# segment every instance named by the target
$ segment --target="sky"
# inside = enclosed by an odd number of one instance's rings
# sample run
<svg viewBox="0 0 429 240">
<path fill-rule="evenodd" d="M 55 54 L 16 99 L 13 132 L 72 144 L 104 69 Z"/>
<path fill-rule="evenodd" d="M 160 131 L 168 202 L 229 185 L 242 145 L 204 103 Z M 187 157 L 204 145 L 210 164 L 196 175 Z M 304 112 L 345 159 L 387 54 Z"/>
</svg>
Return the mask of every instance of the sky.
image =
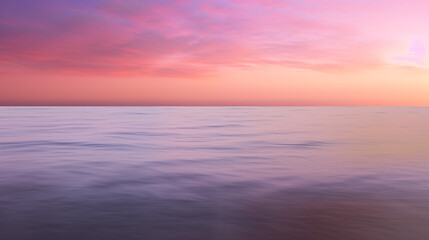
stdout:
<svg viewBox="0 0 429 240">
<path fill-rule="evenodd" d="M 396 106 L 429 106 L 429 27 L 429 1 L 423 0 L 159 0 L 0 0 L 0 105 L 285 105 Z"/>
</svg>

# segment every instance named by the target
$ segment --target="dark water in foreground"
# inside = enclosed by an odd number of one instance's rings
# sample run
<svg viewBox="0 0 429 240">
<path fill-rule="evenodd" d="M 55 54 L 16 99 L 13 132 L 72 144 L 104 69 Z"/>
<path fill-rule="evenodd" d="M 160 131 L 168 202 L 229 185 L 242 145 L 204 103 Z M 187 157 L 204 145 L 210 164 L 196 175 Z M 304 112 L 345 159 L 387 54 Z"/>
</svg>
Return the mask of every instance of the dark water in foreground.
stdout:
<svg viewBox="0 0 429 240">
<path fill-rule="evenodd" d="M 3 107 L 0 111 L 0 238 L 5 240 L 132 239 L 157 240 L 172 239 L 269 240 L 273 239 L 368 240 L 429 240 L 429 108 L 283 107 L 127 107 L 14 108 Z"/>
</svg>

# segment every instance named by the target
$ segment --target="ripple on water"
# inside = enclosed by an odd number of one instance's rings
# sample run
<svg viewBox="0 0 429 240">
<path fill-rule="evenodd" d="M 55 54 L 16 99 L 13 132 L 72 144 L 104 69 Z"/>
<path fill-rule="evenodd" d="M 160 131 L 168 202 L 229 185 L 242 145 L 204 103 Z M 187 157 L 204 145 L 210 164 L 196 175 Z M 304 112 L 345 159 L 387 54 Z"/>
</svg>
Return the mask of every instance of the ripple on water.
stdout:
<svg viewBox="0 0 429 240">
<path fill-rule="evenodd" d="M 428 170 L 429 108 L 222 108 L 181 108 L 159 107 L 147 108 L 117 108 L 113 107 L 91 108 L 0 108 L 0 238 L 15 240 L 84 239 L 152 239 L 281 240 L 285 239 L 302 240 L 425 240 L 429 239 L 429 177 Z"/>
</svg>

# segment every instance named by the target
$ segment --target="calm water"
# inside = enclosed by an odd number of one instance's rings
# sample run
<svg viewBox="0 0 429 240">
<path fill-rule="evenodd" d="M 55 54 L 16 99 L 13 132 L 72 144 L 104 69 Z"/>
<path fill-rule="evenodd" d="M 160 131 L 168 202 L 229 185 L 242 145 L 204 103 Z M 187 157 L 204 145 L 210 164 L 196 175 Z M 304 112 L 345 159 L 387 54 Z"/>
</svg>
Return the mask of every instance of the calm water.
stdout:
<svg viewBox="0 0 429 240">
<path fill-rule="evenodd" d="M 158 240 L 171 239 L 200 240 L 205 239 L 234 240 L 309 239 L 332 240 L 425 240 L 429 239 L 429 108 L 287 107 L 38 107 L 23 108 L 2 107 L 0 113 L 0 238 L 6 240 L 131 239 Z"/>
</svg>

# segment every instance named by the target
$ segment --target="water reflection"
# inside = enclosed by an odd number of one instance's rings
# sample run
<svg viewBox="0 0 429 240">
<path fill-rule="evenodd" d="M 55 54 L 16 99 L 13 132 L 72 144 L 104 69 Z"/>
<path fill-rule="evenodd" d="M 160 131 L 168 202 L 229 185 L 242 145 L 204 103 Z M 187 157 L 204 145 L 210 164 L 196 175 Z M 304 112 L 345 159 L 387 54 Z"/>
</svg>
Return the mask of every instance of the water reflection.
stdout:
<svg viewBox="0 0 429 240">
<path fill-rule="evenodd" d="M 2 236 L 6 239 L 140 239 L 177 239 L 303 239 L 370 239 L 417 239 L 427 239 L 429 232 L 427 227 L 429 223 L 427 195 L 423 196 L 411 191 L 406 192 L 380 187 L 361 189 L 341 183 L 334 183 L 321 186 L 298 187 L 274 191 L 266 195 L 259 195 L 255 189 L 257 185 L 246 183 L 194 189 L 187 194 L 179 193 L 167 193 L 163 196 L 130 192 L 113 193 L 106 194 L 102 189 L 93 189 L 97 192 L 71 192 L 66 189 L 59 190 L 52 187 L 26 183 L 22 185 L 1 187 L 2 200 L 2 216 L 0 220 Z"/>
<path fill-rule="evenodd" d="M 5 239 L 66 239 L 225 239 L 249 240 L 301 239 L 412 240 L 429 239 L 429 151 L 426 147 L 429 139 L 429 109 L 425 108 L 157 108 L 0 108 L 0 236 Z"/>
<path fill-rule="evenodd" d="M 297 189 L 275 194 L 259 202 L 251 203 L 245 211 L 239 214 L 244 217 L 247 227 L 245 234 L 241 239 L 319 239 L 323 240 L 348 239 L 366 239 L 370 240 L 383 239 L 426 239 L 429 235 L 429 231 L 425 226 L 429 225 L 428 204 L 421 199 L 402 199 L 398 195 L 394 198 L 388 198 L 383 194 L 378 194 L 371 191 L 338 191 L 338 186 L 333 185 L 328 188 L 317 191 L 310 189 Z M 400 193 L 390 190 L 390 196 Z"/>
</svg>

